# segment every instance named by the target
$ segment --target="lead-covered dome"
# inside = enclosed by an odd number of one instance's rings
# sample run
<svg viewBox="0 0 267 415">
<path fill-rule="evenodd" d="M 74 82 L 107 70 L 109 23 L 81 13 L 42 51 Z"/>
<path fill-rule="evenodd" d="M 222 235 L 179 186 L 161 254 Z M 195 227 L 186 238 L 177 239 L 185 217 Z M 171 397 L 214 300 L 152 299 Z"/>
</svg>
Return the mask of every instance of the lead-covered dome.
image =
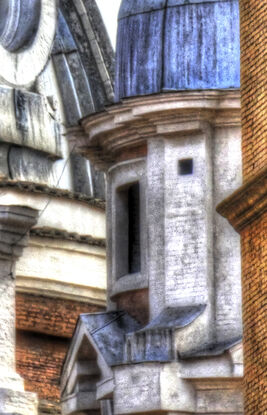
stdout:
<svg viewBox="0 0 267 415">
<path fill-rule="evenodd" d="M 116 90 L 116 99 L 133 96 L 156 93 L 171 90 L 239 88 L 240 82 L 239 0 L 122 0 L 119 16 L 117 43 Z"/>
</svg>

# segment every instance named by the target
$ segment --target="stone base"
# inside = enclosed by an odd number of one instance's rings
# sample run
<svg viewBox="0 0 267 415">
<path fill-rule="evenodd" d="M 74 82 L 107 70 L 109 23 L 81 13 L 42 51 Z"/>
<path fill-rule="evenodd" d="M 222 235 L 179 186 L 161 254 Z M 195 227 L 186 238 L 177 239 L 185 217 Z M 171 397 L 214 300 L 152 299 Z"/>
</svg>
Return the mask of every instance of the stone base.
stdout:
<svg viewBox="0 0 267 415">
<path fill-rule="evenodd" d="M 37 395 L 33 393 L 24 391 L 24 385 L 22 380 L 19 375 L 15 374 L 11 376 L 7 377 L 2 377 L 0 373 L 1 378 L 0 381 L 0 415 L 38 415 L 38 402 Z"/>
</svg>

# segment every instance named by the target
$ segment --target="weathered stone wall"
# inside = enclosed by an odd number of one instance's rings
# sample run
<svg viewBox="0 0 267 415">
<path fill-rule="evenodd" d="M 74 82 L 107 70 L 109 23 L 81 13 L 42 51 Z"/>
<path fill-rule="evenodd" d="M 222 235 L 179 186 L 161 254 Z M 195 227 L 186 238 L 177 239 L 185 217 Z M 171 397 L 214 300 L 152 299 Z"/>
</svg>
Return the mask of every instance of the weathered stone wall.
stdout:
<svg viewBox="0 0 267 415">
<path fill-rule="evenodd" d="M 241 265 L 240 236 L 235 232 L 227 221 L 215 212 L 214 216 L 213 237 L 214 256 L 215 290 L 216 315 L 215 317 L 218 341 L 222 341 L 236 337 L 237 333 L 242 333 L 242 319 L 235 316 L 241 316 L 242 302 L 240 289 L 241 283 L 241 277 L 240 273 Z M 217 128 L 214 137 L 213 158 L 214 172 L 213 183 L 214 207 L 232 192 L 242 183 L 242 175 L 241 166 L 242 162 L 241 145 L 241 132 L 240 127 L 233 126 L 228 128 L 223 127 Z"/>
<path fill-rule="evenodd" d="M 23 249 L 28 243 L 30 228 L 36 224 L 38 215 L 38 211 L 33 209 L 21 206 L 0 206 L 0 308 L 1 327 L 0 336 L 0 414 L 37 415 L 37 398 L 36 394 L 29 393 L 24 391 L 24 382 L 16 372 L 15 365 L 15 348 L 16 344 L 15 335 L 15 263 L 18 257 L 21 256 Z"/>
<path fill-rule="evenodd" d="M 166 278 L 165 282 L 166 302 L 167 306 L 186 306 L 194 304 L 208 304 L 209 286 L 213 280 L 212 237 L 212 229 L 210 225 L 213 221 L 212 208 L 212 190 L 211 139 L 208 128 L 203 134 L 196 134 L 183 139 L 182 137 L 178 140 L 166 140 L 164 157 L 165 165 L 165 180 L 164 184 L 165 194 L 165 210 L 164 214 L 165 228 L 165 268 Z M 192 160 L 192 173 L 183 175 L 179 171 L 179 163 L 184 160 Z"/>
</svg>

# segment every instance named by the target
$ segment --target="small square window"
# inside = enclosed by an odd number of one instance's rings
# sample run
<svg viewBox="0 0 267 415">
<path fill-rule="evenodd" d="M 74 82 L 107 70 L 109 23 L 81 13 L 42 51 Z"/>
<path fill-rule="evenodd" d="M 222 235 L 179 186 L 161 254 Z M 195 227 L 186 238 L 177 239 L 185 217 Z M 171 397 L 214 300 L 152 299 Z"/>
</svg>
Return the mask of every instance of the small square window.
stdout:
<svg viewBox="0 0 267 415">
<path fill-rule="evenodd" d="M 181 159 L 183 160 L 179 160 L 179 175 L 189 175 L 193 174 L 193 159 Z"/>
</svg>

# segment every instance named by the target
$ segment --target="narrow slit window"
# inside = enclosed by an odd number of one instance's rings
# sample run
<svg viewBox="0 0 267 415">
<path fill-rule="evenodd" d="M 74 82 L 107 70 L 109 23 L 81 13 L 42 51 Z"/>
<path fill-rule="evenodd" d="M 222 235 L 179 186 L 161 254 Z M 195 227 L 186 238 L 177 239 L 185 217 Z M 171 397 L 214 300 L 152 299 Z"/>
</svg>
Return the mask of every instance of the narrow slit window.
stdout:
<svg viewBox="0 0 267 415">
<path fill-rule="evenodd" d="M 192 175 L 193 173 L 193 159 L 189 158 L 190 159 L 185 159 L 179 160 L 178 169 L 179 167 L 179 175 Z"/>
<path fill-rule="evenodd" d="M 140 186 L 138 182 L 130 185 L 123 189 L 117 191 L 116 214 L 116 273 L 118 279 L 126 275 L 141 272 L 141 257 L 140 234 Z"/>
<path fill-rule="evenodd" d="M 140 194 L 139 183 L 136 183 L 129 187 L 128 192 L 128 216 L 129 224 L 128 247 L 128 263 L 129 273 L 135 273 L 140 272 L 140 210 Z"/>
</svg>

